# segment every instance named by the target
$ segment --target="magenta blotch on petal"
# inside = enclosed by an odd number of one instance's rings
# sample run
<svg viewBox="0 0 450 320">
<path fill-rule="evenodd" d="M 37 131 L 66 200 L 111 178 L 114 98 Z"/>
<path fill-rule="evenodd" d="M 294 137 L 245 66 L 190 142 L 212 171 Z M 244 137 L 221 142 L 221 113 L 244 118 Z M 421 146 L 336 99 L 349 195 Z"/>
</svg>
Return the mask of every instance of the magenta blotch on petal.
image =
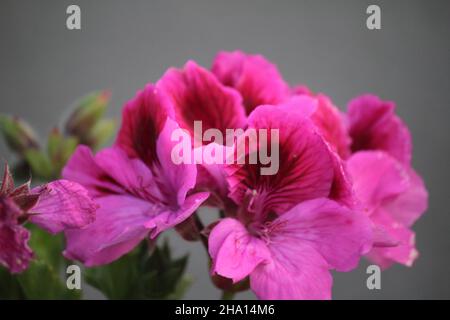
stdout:
<svg viewBox="0 0 450 320">
<path fill-rule="evenodd" d="M 385 151 L 405 165 L 410 165 L 412 149 L 411 135 L 408 129 L 401 119 L 395 113 L 395 103 L 388 101 L 384 101 L 373 95 L 367 94 L 355 98 L 349 102 L 347 115 L 349 123 L 349 133 L 352 139 L 351 150 L 354 152 L 366 150 L 378 150 Z"/>
</svg>

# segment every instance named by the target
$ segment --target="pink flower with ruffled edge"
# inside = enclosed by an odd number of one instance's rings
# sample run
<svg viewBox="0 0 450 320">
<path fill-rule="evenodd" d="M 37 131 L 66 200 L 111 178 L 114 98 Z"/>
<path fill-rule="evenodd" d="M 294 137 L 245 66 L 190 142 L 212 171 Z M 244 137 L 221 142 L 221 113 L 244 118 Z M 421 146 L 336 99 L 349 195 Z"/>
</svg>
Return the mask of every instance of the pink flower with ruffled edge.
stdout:
<svg viewBox="0 0 450 320">
<path fill-rule="evenodd" d="M 179 129 L 178 124 L 168 116 L 173 116 L 173 107 L 169 99 L 162 90 L 158 90 L 150 84 L 126 105 L 123 111 L 122 124 L 115 146 L 102 150 L 94 156 L 87 147 L 82 146 L 78 148 L 64 169 L 63 173 L 64 177 L 80 183 L 90 191 L 99 207 L 96 221 L 83 230 L 66 231 L 67 246 L 64 253 L 67 258 L 81 260 L 87 267 L 109 263 L 131 250 L 146 237 L 155 238 L 159 233 L 180 223 L 192 215 L 208 196 L 207 192 L 191 193 L 196 181 L 197 171 L 195 164 L 174 164 L 171 157 L 171 150 L 175 143 L 171 139 L 172 131 Z"/>
<path fill-rule="evenodd" d="M 353 153 L 366 150 L 376 150 L 385 151 L 405 165 L 411 165 L 412 146 L 411 135 L 407 127 L 404 123 L 395 113 L 395 104 L 390 101 L 384 101 L 372 94 L 365 94 L 351 100 L 348 105 L 347 117 L 348 119 L 348 131 L 352 140 L 351 149 Z"/>
<path fill-rule="evenodd" d="M 212 128 L 220 130 L 225 137 L 226 129 L 246 128 L 246 119 L 245 112 L 239 92 L 220 83 L 216 77 L 209 71 L 199 66 L 193 61 L 188 61 L 182 69 L 170 68 L 157 83 L 156 87 L 160 90 L 164 91 L 171 102 L 174 110 L 174 118 L 181 128 L 187 129 L 193 137 L 193 131 L 194 121 L 201 121 L 204 132 L 205 130 Z M 199 143 L 202 141 L 201 137 L 195 137 Z"/>
<path fill-rule="evenodd" d="M 235 89 L 241 94 L 247 114 L 260 105 L 269 104 L 274 105 L 284 102 L 290 98 L 290 91 L 289 87 L 282 77 L 276 66 L 261 55 L 253 55 L 237 50 L 236 51 L 228 52 L 223 51 L 218 53 L 214 60 L 211 70 L 221 82 L 225 85 Z"/>
<path fill-rule="evenodd" d="M 407 127 L 395 113 L 395 106 L 393 102 L 385 101 L 374 95 L 366 94 L 353 99 L 349 104 L 347 113 L 349 124 L 349 133 L 352 139 L 351 149 L 354 154 L 348 159 L 347 164 L 348 171 L 352 178 L 355 192 L 361 206 L 371 219 L 374 225 L 376 237 L 374 247 L 369 253 L 367 257 L 385 269 L 396 262 L 410 267 L 418 256 L 418 252 L 415 247 L 415 234 L 410 228 L 415 221 L 426 211 L 428 202 L 428 194 L 422 179 L 411 167 L 412 145 L 411 136 Z"/>
<path fill-rule="evenodd" d="M 30 233 L 22 224 L 29 221 L 54 234 L 65 230 L 82 228 L 95 221 L 95 211 L 97 207 L 93 202 L 85 189 L 76 183 L 64 180 L 59 180 L 31 189 L 29 182 L 15 188 L 12 177 L 6 165 L 0 193 L 0 264 L 6 267 L 13 273 L 19 273 L 25 270 L 34 256 L 32 251 L 28 244 Z"/>
<path fill-rule="evenodd" d="M 290 104 L 283 106 L 261 106 L 255 109 L 249 117 L 249 128 L 260 129 L 279 129 L 280 166 L 277 175 L 260 176 L 260 164 L 233 165 L 227 168 L 230 196 L 240 208 L 234 216 L 221 220 L 212 230 L 209 237 L 209 252 L 213 261 L 212 272 L 237 282 L 250 275 L 250 286 L 260 299 L 330 299 L 332 279 L 329 270 L 347 271 L 355 267 L 361 254 L 367 252 L 372 243 L 372 233 L 369 219 L 364 215 L 328 198 L 333 194 L 333 182 L 342 172 L 336 169 L 335 163 L 336 157 L 308 117 L 302 112 L 296 112 L 302 107 L 295 109 Z M 349 184 L 340 184 L 340 188 L 349 188 Z M 337 194 L 347 194 L 338 189 Z"/>
</svg>

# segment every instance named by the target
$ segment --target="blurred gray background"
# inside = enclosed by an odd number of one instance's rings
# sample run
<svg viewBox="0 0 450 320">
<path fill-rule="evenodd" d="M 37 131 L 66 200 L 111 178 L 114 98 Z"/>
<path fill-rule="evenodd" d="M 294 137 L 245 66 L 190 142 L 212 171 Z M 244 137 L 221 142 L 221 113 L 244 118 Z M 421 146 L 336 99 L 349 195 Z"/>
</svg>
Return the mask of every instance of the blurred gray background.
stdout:
<svg viewBox="0 0 450 320">
<path fill-rule="evenodd" d="M 382 273 L 382 290 L 369 291 L 366 287 L 366 261 L 361 262 L 360 267 L 352 272 L 335 274 L 333 294 L 336 299 L 413 299 L 450 298 L 450 170 L 450 135 L 448 122 L 450 118 L 450 1 L 368 1 L 362 0 L 344 1 L 194 0 L 122 1 L 0 0 L 0 112 L 14 113 L 29 120 L 43 136 L 67 114 L 67 107 L 77 98 L 95 89 L 111 88 L 113 94 L 110 115 L 119 116 L 122 104 L 147 82 L 155 82 L 169 66 L 183 66 L 185 60 L 192 59 L 209 68 L 216 51 L 239 49 L 254 53 L 260 53 L 276 63 L 288 82 L 308 84 L 313 90 L 327 92 L 342 109 L 353 96 L 366 92 L 372 92 L 397 102 L 397 111 L 411 129 L 414 140 L 413 165 L 424 178 L 430 194 L 429 210 L 415 226 L 420 257 L 412 268 L 396 266 Z M 186 244 L 173 233 L 168 233 L 177 255 L 191 252 L 189 270 L 195 281 L 185 298 L 216 299 L 221 294 L 209 281 L 206 255 L 200 243 Z M 79 4 L 82 12 L 82 31 L 66 30 L 66 9 L 69 4 Z M 369 4 L 379 4 L 382 11 L 382 30 L 371 31 L 366 28 L 366 9 Z M 1 140 L 0 156 L 13 160 Z M 255 298 L 251 293 L 242 293 L 238 298 Z M 89 297 L 100 297 L 98 293 L 90 292 Z"/>
</svg>

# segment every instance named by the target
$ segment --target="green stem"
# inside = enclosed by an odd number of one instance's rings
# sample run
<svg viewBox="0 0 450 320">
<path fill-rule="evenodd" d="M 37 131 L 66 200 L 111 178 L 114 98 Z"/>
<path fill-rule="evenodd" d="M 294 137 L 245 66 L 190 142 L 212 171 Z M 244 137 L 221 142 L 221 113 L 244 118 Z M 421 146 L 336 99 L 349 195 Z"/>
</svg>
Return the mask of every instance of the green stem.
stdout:
<svg viewBox="0 0 450 320">
<path fill-rule="evenodd" d="M 233 300 L 233 299 L 235 295 L 235 293 L 231 291 L 227 291 L 225 289 L 222 293 L 222 295 L 221 299 L 224 300 Z"/>
</svg>

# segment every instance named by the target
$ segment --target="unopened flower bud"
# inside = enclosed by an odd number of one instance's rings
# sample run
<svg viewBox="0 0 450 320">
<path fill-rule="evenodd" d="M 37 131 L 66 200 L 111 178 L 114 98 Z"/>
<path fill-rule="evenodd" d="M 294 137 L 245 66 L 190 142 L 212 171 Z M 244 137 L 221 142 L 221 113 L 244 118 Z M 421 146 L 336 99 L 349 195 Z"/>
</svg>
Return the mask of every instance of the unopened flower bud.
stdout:
<svg viewBox="0 0 450 320">
<path fill-rule="evenodd" d="M 58 175 L 68 160 L 75 150 L 79 140 L 75 137 L 64 137 L 58 129 L 54 128 L 51 132 L 49 136 L 47 145 L 49 158 L 53 166 L 54 172 Z"/>
<path fill-rule="evenodd" d="M 78 137 L 81 143 L 86 144 L 84 140 L 88 138 L 88 134 L 90 131 L 100 119 L 105 112 L 110 99 L 110 92 L 105 90 L 101 91 L 95 92 L 81 99 L 76 108 L 69 118 L 66 124 L 65 129 L 68 134 Z"/>
<path fill-rule="evenodd" d="M 116 127 L 116 121 L 111 119 L 102 119 L 95 124 L 91 129 L 86 136 L 85 144 L 90 146 L 94 149 L 98 149 L 98 148 L 106 143 L 113 135 L 115 131 Z"/>
<path fill-rule="evenodd" d="M 30 125 L 20 118 L 2 114 L 0 114 L 0 130 L 2 133 L 8 146 L 14 151 L 23 156 L 25 152 L 30 149 L 38 149 L 39 145 L 37 136 L 33 130 Z"/>
</svg>

